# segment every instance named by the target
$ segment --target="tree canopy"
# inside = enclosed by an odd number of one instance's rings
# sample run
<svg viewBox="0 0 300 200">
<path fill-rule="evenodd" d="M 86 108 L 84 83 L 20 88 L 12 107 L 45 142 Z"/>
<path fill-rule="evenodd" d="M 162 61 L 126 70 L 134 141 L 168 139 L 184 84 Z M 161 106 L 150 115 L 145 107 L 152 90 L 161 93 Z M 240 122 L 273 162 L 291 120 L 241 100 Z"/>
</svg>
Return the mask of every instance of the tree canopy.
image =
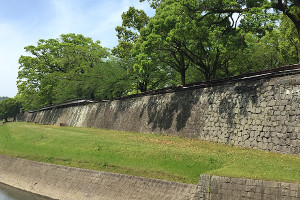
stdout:
<svg viewBox="0 0 300 200">
<path fill-rule="evenodd" d="M 20 112 L 21 106 L 20 102 L 13 98 L 7 98 L 2 101 L 0 101 L 0 119 L 4 119 L 7 123 L 8 119 L 9 118 L 15 118 L 18 113 Z"/>
<path fill-rule="evenodd" d="M 32 56 L 21 56 L 19 60 L 20 65 L 17 84 L 18 86 L 18 93 L 21 95 L 23 104 L 26 107 L 36 108 L 57 102 L 56 95 L 59 91 L 57 91 L 59 87 L 65 85 L 66 82 L 76 81 L 78 83 L 73 85 L 73 89 L 77 91 L 76 97 L 91 97 L 95 94 L 77 87 L 75 86 L 80 83 L 81 78 L 89 73 L 97 65 L 104 62 L 104 61 L 109 55 L 108 49 L 102 47 L 99 40 L 95 42 L 90 38 L 84 37 L 83 35 L 67 34 L 62 34 L 59 39 L 39 40 L 36 47 L 32 45 L 25 47 L 26 52 L 30 53 Z"/>
<path fill-rule="evenodd" d="M 146 27 L 150 19 L 144 11 L 133 8 L 135 7 L 130 7 L 128 11 L 122 14 L 122 26 L 116 26 L 117 36 L 119 40 L 119 44 L 112 50 L 113 54 L 119 58 L 121 58 L 124 68 L 126 68 L 130 75 L 133 81 L 134 90 L 136 90 L 132 92 L 144 92 L 148 90 L 155 89 L 165 86 L 167 81 L 172 73 L 173 72 L 163 70 L 159 62 L 152 60 L 147 61 L 143 63 L 143 67 L 137 66 L 137 61 L 142 59 L 146 54 L 140 53 L 136 48 L 136 44 L 140 43 L 141 34 L 141 30 Z"/>
<path fill-rule="evenodd" d="M 18 96 L 24 109 L 38 109 L 46 105 L 58 103 L 71 99 L 82 98 L 98 100 L 147 91 L 169 86 L 182 85 L 193 82 L 221 78 L 259 70 L 269 69 L 284 65 L 299 63 L 300 59 L 300 6 L 298 0 L 178 0 L 147 0 L 156 13 L 150 18 L 145 11 L 131 7 L 121 15 L 122 23 L 116 29 L 119 44 L 111 50 L 100 45 L 100 41 L 94 41 L 90 38 L 74 34 L 62 34 L 58 39 L 39 40 L 36 46 L 32 45 L 24 48 L 31 56 L 21 56 L 19 60 L 20 66 L 18 77 Z"/>
<path fill-rule="evenodd" d="M 200 0 L 202 1 L 194 0 L 179 0 L 185 6 L 192 12 L 199 12 L 203 14 L 203 17 L 216 14 L 225 14 L 232 19 L 234 14 L 238 14 L 239 17 L 241 17 L 241 26 L 248 26 L 248 28 L 259 28 L 267 25 L 266 22 L 272 18 L 276 12 L 281 13 L 285 15 L 292 21 L 295 26 L 298 33 L 298 37 L 300 38 L 300 0 Z"/>
<path fill-rule="evenodd" d="M 150 54 L 159 57 L 163 56 L 162 52 L 170 45 L 173 47 L 177 44 L 185 44 L 179 49 L 187 57 L 186 62 L 200 70 L 205 79 L 213 79 L 224 76 L 234 75 L 249 71 L 275 67 L 281 65 L 300 62 L 295 58 L 299 58 L 298 50 L 299 32 L 298 24 L 300 13 L 299 1 L 294 0 L 288 1 L 240 0 L 149 0 L 150 6 L 157 10 L 155 16 L 149 20 L 149 25 L 142 32 L 147 32 L 141 40 L 157 45 L 145 49 L 149 50 Z M 254 63 L 260 67 L 249 67 Z M 264 58 L 259 61 L 256 59 L 259 57 Z M 239 64 L 243 62 L 244 66 Z M 146 42 L 143 42 L 147 47 Z M 173 56 L 166 56 L 169 58 Z M 161 19 L 160 25 L 158 24 Z"/>
</svg>

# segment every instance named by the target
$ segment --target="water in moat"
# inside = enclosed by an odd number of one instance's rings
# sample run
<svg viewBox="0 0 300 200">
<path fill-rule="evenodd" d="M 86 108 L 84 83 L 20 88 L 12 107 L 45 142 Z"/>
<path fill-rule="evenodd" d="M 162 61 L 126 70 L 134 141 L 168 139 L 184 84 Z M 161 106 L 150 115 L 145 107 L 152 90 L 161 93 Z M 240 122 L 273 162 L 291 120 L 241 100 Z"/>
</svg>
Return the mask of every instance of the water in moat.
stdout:
<svg viewBox="0 0 300 200">
<path fill-rule="evenodd" d="M 0 200 L 50 200 L 52 199 L 48 198 L 33 194 L 29 192 L 23 191 L 9 186 L 4 184 L 0 183 Z"/>
</svg>

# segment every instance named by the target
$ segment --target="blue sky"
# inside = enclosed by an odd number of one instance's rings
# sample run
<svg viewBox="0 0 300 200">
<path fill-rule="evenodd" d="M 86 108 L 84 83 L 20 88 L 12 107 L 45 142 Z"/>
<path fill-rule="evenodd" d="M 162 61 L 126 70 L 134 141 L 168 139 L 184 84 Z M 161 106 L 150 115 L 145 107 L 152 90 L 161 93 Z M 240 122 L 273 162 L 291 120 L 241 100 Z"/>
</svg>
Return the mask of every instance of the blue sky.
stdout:
<svg viewBox="0 0 300 200">
<path fill-rule="evenodd" d="M 91 37 L 95 41 L 100 40 L 102 46 L 110 48 L 116 46 L 118 42 L 116 36 L 115 27 L 122 24 L 121 14 L 126 11 L 131 6 L 145 10 L 149 15 L 153 15 L 153 9 L 152 11 L 147 2 L 141 3 L 137 0 L 0 0 L 0 96 L 5 96 L 14 97 L 17 93 L 16 81 L 19 65 L 18 60 L 21 55 L 27 55 L 24 50 L 24 46 L 35 45 L 39 39 L 57 38 L 62 34 L 72 33 L 81 34 L 87 37 Z"/>
</svg>

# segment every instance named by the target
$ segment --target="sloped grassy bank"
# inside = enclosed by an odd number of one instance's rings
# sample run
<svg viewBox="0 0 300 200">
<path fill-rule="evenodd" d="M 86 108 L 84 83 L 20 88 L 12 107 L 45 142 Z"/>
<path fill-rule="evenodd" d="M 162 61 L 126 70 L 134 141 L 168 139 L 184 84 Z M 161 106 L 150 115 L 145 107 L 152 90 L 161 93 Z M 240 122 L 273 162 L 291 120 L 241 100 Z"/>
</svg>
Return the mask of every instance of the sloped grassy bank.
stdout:
<svg viewBox="0 0 300 200">
<path fill-rule="evenodd" d="M 90 128 L 59 127 L 55 126 L 33 124 L 29 123 L 8 123 L 0 126 L 0 154 L 8 155 L 21 158 L 61 165 L 133 175 L 180 182 L 197 184 L 200 174 L 207 174 L 223 176 L 270 180 L 290 182 L 300 182 L 300 156 L 285 155 L 224 145 L 183 138 L 149 134 L 134 133 Z"/>
</svg>

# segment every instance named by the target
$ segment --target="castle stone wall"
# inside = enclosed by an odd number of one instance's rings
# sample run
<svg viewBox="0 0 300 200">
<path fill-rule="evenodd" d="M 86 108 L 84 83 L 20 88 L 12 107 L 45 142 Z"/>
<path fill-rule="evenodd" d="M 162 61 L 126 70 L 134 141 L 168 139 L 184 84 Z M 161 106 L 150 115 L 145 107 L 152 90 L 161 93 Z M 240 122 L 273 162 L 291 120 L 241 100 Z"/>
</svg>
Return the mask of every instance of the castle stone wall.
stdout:
<svg viewBox="0 0 300 200">
<path fill-rule="evenodd" d="M 93 127 L 128 131 L 141 132 L 161 133 L 198 139 L 252 148 L 291 154 L 300 154 L 300 74 L 255 80 L 248 80 L 209 87 L 190 90 L 184 90 L 176 92 L 144 96 L 75 106 L 54 108 L 33 113 L 24 113 L 18 117 L 18 121 L 24 121 L 41 123 L 46 124 L 58 124 L 63 123 L 70 126 L 87 127 Z"/>
</svg>

